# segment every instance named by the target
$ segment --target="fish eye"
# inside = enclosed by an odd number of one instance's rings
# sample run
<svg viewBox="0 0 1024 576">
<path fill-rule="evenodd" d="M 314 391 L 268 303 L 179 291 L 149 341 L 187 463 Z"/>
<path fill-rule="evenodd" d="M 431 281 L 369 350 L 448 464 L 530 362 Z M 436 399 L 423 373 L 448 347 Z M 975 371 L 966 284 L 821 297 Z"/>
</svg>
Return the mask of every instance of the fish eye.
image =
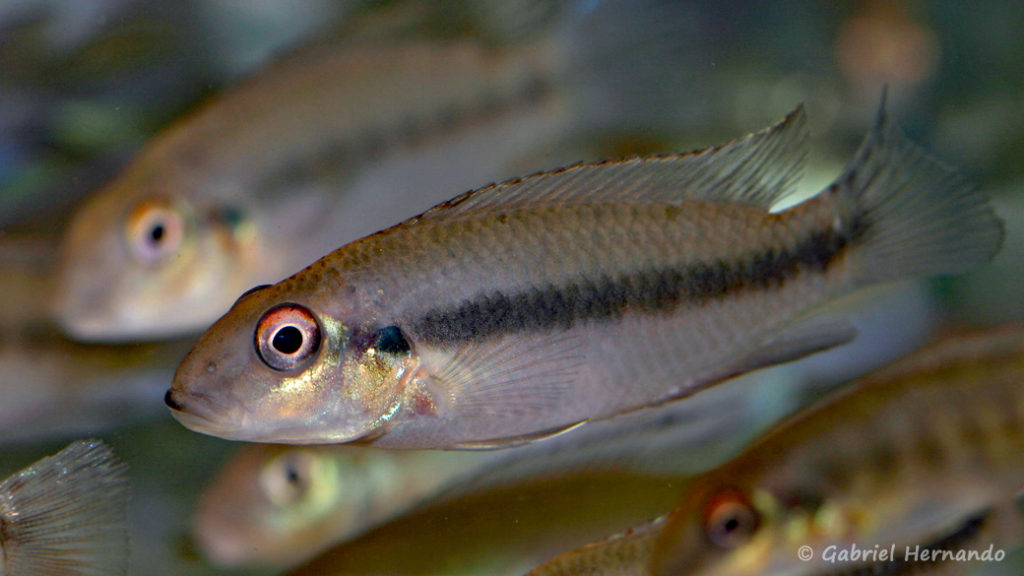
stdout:
<svg viewBox="0 0 1024 576">
<path fill-rule="evenodd" d="M 261 472 L 259 478 L 260 487 L 269 502 L 282 507 L 291 505 L 300 500 L 306 495 L 312 485 L 316 464 L 316 456 L 307 450 L 299 449 L 287 451 L 270 461 Z"/>
<path fill-rule="evenodd" d="M 705 535 L 712 544 L 720 548 L 729 549 L 737 547 L 749 541 L 759 527 L 760 520 L 757 512 L 741 492 L 728 490 L 715 495 L 709 502 L 705 510 L 704 523 Z"/>
<path fill-rule="evenodd" d="M 281 371 L 294 370 L 307 364 L 315 355 L 319 348 L 321 340 L 321 330 L 315 318 L 309 310 L 297 304 L 284 304 L 273 308 L 264 314 L 258 323 L 255 336 L 257 352 L 264 363 L 273 369 Z"/>
<path fill-rule="evenodd" d="M 156 265 L 178 250 L 184 240 L 185 224 L 182 214 L 167 202 L 150 200 L 139 204 L 128 217 L 126 228 L 126 240 L 132 255 L 136 260 L 145 265 Z"/>
</svg>

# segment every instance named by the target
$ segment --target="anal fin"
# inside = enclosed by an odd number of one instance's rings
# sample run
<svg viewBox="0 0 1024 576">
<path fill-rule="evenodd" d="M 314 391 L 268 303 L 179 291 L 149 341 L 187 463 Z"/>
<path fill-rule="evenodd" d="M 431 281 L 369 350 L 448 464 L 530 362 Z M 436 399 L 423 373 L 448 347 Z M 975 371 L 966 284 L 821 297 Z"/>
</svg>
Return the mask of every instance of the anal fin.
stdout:
<svg viewBox="0 0 1024 576">
<path fill-rule="evenodd" d="M 462 442 L 453 445 L 454 449 L 467 450 L 492 450 L 517 447 L 560 436 L 578 428 L 586 424 L 589 420 L 583 420 L 567 426 L 516 436 L 486 440 Z"/>
<path fill-rule="evenodd" d="M 741 358 L 738 365 L 734 365 L 735 375 L 800 359 L 813 354 L 827 350 L 849 343 L 857 336 L 857 329 L 845 318 L 815 316 L 787 327 L 776 333 L 755 349 Z"/>
</svg>

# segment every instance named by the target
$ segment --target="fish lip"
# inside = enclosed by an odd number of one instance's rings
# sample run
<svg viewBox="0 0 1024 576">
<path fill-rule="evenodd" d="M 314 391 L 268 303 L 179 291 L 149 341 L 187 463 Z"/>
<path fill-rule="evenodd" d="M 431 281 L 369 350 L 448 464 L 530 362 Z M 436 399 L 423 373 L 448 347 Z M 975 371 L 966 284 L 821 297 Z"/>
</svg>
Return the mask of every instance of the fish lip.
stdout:
<svg viewBox="0 0 1024 576">
<path fill-rule="evenodd" d="M 209 396 L 194 392 L 187 392 L 171 387 L 164 396 L 164 401 L 170 410 L 173 417 L 186 427 L 199 432 L 223 437 L 227 437 L 238 426 L 232 426 L 230 416 L 232 412 Z"/>
</svg>

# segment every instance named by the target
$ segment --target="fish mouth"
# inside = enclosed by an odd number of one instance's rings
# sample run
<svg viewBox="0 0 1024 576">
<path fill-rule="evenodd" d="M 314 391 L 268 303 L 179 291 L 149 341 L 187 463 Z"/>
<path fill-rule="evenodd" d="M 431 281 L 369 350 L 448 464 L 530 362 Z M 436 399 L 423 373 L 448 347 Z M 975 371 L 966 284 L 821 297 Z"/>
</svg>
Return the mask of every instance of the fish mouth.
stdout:
<svg viewBox="0 0 1024 576">
<path fill-rule="evenodd" d="M 165 393 L 164 402 L 170 409 L 173 417 L 186 427 L 197 432 L 230 439 L 238 427 L 234 422 L 238 422 L 239 418 L 233 418 L 233 411 L 222 405 L 214 402 L 212 398 L 201 394 L 185 392 L 172 387 Z"/>
</svg>

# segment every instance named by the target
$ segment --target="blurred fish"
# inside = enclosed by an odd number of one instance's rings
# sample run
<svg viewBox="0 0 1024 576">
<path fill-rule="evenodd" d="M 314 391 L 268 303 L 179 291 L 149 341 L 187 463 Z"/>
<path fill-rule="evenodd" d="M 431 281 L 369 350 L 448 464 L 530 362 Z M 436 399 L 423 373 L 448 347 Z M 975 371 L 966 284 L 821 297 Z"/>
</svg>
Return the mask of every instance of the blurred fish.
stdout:
<svg viewBox="0 0 1024 576">
<path fill-rule="evenodd" d="M 173 375 L 174 369 L 191 344 L 191 340 L 177 340 L 139 345 L 97 345 L 74 342 L 65 337 L 52 323 L 44 299 L 53 290 L 56 238 L 5 233 L 0 239 L 0 291 L 4 296 L 0 309 L 0 442 L 7 443 L 51 437 L 73 437 L 135 422 L 159 414 L 160 399 Z"/>
<path fill-rule="evenodd" d="M 160 398 L 173 374 L 174 368 L 191 343 L 185 339 L 140 345 L 91 345 L 74 342 L 52 331 L 47 335 L 0 339 L 0 442 L 6 443 L 45 438 L 76 436 L 156 418 L 160 415 Z"/>
<path fill-rule="evenodd" d="M 357 441 L 398 448 L 491 448 L 530 441 L 564 432 L 585 422 L 683 397 L 734 375 L 804 356 L 851 340 L 854 331 L 844 319 L 806 318 L 817 308 L 866 285 L 913 276 L 967 271 L 991 259 L 1001 244 L 1002 227 L 983 198 L 907 140 L 888 119 L 882 105 L 875 125 L 849 169 L 817 196 L 780 212 L 768 211 L 797 180 L 805 153 L 804 114 L 800 108 L 775 127 L 726 145 L 695 153 L 585 164 L 514 180 L 461 195 L 397 226 L 344 246 L 279 284 L 249 291 L 203 336 L 181 364 L 165 400 L 179 422 L 197 431 L 231 439 L 302 444 Z"/>
<path fill-rule="evenodd" d="M 548 558 L 605 534 L 617 531 L 664 511 L 678 500 L 681 479 L 677 477 L 649 476 L 610 471 L 596 471 L 582 474 L 572 474 L 499 487 L 424 506 L 373 530 L 353 541 L 334 547 L 308 564 L 288 573 L 294 576 L 408 574 L 452 575 L 456 574 L 497 576 L 519 574 Z"/>
<path fill-rule="evenodd" d="M 270 67 L 174 125 L 152 140 L 112 182 L 82 206 L 69 226 L 62 251 L 61 276 L 54 306 L 62 326 L 74 337 L 89 340 L 151 339 L 201 331 L 227 310 L 240 293 L 256 285 L 279 280 L 343 243 L 373 232 L 471 186 L 520 173 L 519 159 L 579 130 L 597 129 L 610 119 L 606 107 L 588 119 L 576 100 L 597 76 L 611 47 L 630 46 L 629 64 L 640 54 L 667 55 L 669 50 L 639 48 L 658 25 L 659 12 L 647 13 L 620 6 L 622 19 L 652 21 L 632 40 L 603 41 L 606 35 L 578 24 L 589 18 L 572 18 L 525 42 L 496 45 L 470 37 L 447 40 L 411 37 L 381 41 L 364 40 L 308 49 Z M 650 108 L 632 100 L 611 100 L 621 121 Z M 556 156 L 547 155 L 540 166 L 527 162 L 529 171 L 551 166 Z M 639 94 L 624 72 L 613 79 Z"/>
<path fill-rule="evenodd" d="M 358 535 L 414 507 L 465 497 L 469 493 L 572 474 L 613 471 L 668 476 L 704 469 L 714 462 L 714 449 L 725 440 L 731 441 L 748 417 L 748 386 L 729 384 L 708 392 L 708 396 L 728 395 L 733 401 L 712 400 L 730 407 L 730 411 L 701 411 L 698 403 L 680 403 L 659 411 L 641 411 L 616 419 L 597 423 L 574 434 L 498 452 L 389 451 L 342 445 L 301 447 L 257 444 L 243 448 L 223 469 L 200 497 L 193 531 L 200 548 L 209 559 L 223 566 L 292 566 L 312 557 L 317 552 Z"/>
<path fill-rule="evenodd" d="M 126 514 L 128 491 L 126 468 L 100 440 L 82 440 L 73 443 L 57 454 L 42 459 L 0 483 L 0 571 L 3 576 L 64 576 L 85 575 L 104 576 L 127 573 L 129 551 Z"/>
<path fill-rule="evenodd" d="M 666 517 L 559 558 L 530 574 L 690 574 L 694 576 L 873 574 L 929 573 L 950 568 L 952 563 L 916 563 L 906 550 L 983 550 L 1017 545 L 1022 535 L 1014 498 L 1024 483 L 1024 323 L 950 336 L 850 386 L 772 429 L 735 459 L 693 480 L 678 507 Z M 854 550 L 895 550 L 893 557 L 844 559 L 831 552 Z"/>
<path fill-rule="evenodd" d="M 291 566 L 309 558 L 330 544 L 347 539 L 403 511 L 453 478 L 490 458 L 490 453 L 394 451 L 384 451 L 348 446 L 300 447 L 251 444 L 237 453 L 201 495 L 193 526 L 196 540 L 205 557 L 220 566 Z"/>
</svg>

